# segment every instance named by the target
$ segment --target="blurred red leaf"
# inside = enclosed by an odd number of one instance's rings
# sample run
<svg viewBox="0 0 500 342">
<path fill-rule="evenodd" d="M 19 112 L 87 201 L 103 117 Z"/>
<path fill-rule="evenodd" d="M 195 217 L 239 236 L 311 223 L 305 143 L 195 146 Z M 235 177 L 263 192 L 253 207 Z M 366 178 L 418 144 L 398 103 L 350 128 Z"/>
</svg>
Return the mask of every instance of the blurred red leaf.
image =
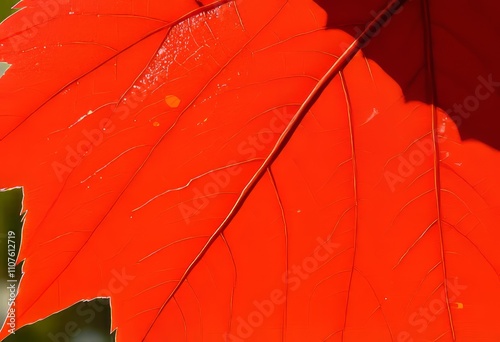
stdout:
<svg viewBox="0 0 500 342">
<path fill-rule="evenodd" d="M 13 65 L 0 80 L 0 128 L 0 188 L 24 187 L 26 217 L 19 260 L 24 260 L 22 285 L 15 303 L 17 329 L 78 302 L 102 296 L 111 297 L 112 325 L 119 341 L 281 341 L 499 341 L 496 308 L 499 304 L 499 155 L 490 136 L 483 141 L 462 141 L 450 116 L 461 115 L 455 104 L 468 110 L 456 124 L 471 122 L 494 125 L 484 114 L 498 109 L 498 47 L 487 38 L 498 37 L 499 25 L 485 20 L 497 18 L 499 5 L 486 1 L 455 3 L 452 10 L 446 1 L 350 1 L 268 0 L 204 3 L 193 1 L 50 1 L 24 0 L 23 9 L 0 25 L 1 59 Z M 0 336 L 8 335 L 8 323 Z"/>
</svg>

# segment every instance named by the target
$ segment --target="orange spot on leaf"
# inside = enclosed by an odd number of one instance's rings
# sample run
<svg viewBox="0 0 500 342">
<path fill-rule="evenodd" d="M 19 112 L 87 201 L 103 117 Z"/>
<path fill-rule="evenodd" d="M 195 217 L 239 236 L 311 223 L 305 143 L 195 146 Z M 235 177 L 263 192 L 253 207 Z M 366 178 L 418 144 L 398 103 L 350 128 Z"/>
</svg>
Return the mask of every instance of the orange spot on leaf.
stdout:
<svg viewBox="0 0 500 342">
<path fill-rule="evenodd" d="M 180 104 L 181 101 L 177 96 L 173 95 L 168 95 L 165 97 L 165 101 L 168 106 L 172 108 L 177 108 Z"/>
</svg>

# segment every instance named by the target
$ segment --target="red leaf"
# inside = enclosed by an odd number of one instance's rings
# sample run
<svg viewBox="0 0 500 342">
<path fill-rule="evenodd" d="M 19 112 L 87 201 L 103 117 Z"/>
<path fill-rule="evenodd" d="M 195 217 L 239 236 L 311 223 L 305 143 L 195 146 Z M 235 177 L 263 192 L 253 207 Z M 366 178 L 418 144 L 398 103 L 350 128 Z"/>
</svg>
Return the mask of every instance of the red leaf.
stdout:
<svg viewBox="0 0 500 342">
<path fill-rule="evenodd" d="M 111 297 L 112 323 L 119 341 L 244 341 L 499 341 L 496 307 L 500 304 L 498 269 L 499 157 L 491 115 L 498 107 L 498 46 L 492 44 L 500 28 L 486 19 L 497 19 L 498 3 L 458 1 L 451 10 L 445 1 L 339 1 L 329 4 L 307 0 L 222 1 L 211 4 L 178 0 L 171 4 L 157 1 L 67 1 L 41 3 L 25 0 L 21 10 L 0 26 L 1 59 L 13 65 L 1 79 L 0 153 L 5 166 L 0 169 L 0 188 L 23 186 L 27 213 L 19 259 L 23 261 L 23 279 L 15 305 L 17 329 L 80 301 L 103 296 Z M 465 137 L 483 140 L 461 141 L 456 125 Z M 4 324 L 1 337 L 7 336 L 9 326 Z M 468 110 L 464 116 L 454 104 Z M 492 129 L 478 129 L 478 123 Z"/>
</svg>

